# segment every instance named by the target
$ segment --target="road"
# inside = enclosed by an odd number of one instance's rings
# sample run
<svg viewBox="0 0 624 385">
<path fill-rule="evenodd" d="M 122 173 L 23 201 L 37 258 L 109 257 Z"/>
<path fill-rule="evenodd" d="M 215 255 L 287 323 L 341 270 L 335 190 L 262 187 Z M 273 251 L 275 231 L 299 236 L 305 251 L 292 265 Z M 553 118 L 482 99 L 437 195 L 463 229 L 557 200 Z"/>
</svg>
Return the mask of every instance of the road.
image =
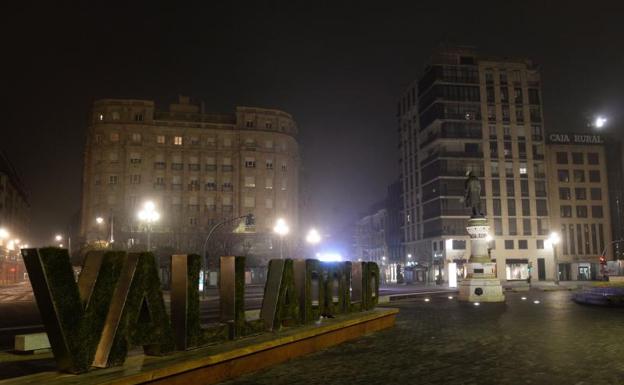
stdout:
<svg viewBox="0 0 624 385">
<path fill-rule="evenodd" d="M 34 300 L 32 290 L 29 283 L 20 284 L 0 287 L 0 325 L 0 349 L 12 348 L 15 335 L 39 332 L 44 331 L 36 304 Z M 207 290 L 206 296 L 201 301 L 200 311 L 202 321 L 207 323 L 217 321 L 219 316 L 219 300 L 218 293 L 215 287 Z M 440 291 L 440 289 L 420 286 L 403 286 L 398 285 L 391 287 L 381 287 L 380 296 L 398 294 L 417 293 L 424 294 Z M 260 309 L 263 295 L 263 285 L 250 285 L 246 287 L 245 298 L 245 310 Z M 166 306 L 169 306 L 169 295 L 166 291 L 164 294 Z"/>
</svg>

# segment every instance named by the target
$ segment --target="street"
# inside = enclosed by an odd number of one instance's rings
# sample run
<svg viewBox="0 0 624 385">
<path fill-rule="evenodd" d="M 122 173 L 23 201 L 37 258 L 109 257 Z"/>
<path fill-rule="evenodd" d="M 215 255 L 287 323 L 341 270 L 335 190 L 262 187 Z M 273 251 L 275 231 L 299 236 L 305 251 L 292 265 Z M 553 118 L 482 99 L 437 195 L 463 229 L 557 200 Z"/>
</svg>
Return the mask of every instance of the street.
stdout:
<svg viewBox="0 0 624 385">
<path fill-rule="evenodd" d="M 32 290 L 29 283 L 18 284 L 0 287 L 0 314 L 4 315 L 0 319 L 0 349 L 7 349 L 12 348 L 14 341 L 14 336 L 18 334 L 34 333 L 44 331 L 36 304 L 33 297 Z M 219 316 L 219 300 L 217 288 L 209 288 L 201 302 L 200 310 L 202 322 L 208 323 L 217 321 Z M 433 291 L 439 291 L 445 289 L 425 286 L 412 286 L 394 285 L 393 287 L 380 287 L 380 296 L 384 296 L 417 293 L 427 294 Z M 247 285 L 245 291 L 245 310 L 259 309 L 262 303 L 263 285 Z M 169 293 L 164 291 L 165 305 L 169 307 Z"/>
</svg>

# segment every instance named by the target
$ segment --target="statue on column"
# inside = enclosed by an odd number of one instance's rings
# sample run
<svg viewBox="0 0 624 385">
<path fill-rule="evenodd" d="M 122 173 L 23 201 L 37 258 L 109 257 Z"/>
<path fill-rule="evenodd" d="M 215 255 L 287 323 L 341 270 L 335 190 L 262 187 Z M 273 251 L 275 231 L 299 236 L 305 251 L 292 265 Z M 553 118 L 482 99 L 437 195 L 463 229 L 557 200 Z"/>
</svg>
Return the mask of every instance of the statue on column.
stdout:
<svg viewBox="0 0 624 385">
<path fill-rule="evenodd" d="M 483 217 L 481 209 L 481 184 L 479 180 L 472 171 L 468 171 L 466 175 L 467 175 L 467 179 L 465 181 L 465 207 L 470 207 L 472 212 L 471 218 Z"/>
</svg>

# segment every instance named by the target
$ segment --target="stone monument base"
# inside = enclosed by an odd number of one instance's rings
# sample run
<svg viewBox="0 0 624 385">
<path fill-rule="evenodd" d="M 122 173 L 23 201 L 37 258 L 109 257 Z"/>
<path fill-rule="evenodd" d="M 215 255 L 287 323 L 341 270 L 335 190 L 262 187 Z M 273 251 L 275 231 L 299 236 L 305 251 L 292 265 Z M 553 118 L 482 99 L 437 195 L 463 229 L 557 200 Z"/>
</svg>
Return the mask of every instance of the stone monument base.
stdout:
<svg viewBox="0 0 624 385">
<path fill-rule="evenodd" d="M 470 262 L 466 265 L 467 273 L 467 277 L 459 283 L 459 300 L 473 302 L 503 302 L 505 299 L 500 281 L 496 276 L 496 264 L 489 261 L 489 258 L 483 257 L 481 258 L 470 258 L 480 262 Z"/>
<path fill-rule="evenodd" d="M 500 281 L 496 278 L 468 278 L 459 283 L 459 301 L 478 302 L 504 302 L 505 299 Z"/>
</svg>

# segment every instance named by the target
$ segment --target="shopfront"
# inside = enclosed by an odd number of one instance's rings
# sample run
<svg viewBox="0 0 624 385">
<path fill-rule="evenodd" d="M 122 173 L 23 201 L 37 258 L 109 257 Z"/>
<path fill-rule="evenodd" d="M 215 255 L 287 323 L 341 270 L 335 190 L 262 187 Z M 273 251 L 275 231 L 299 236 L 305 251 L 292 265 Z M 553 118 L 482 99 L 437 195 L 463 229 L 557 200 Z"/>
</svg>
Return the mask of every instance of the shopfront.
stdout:
<svg viewBox="0 0 624 385">
<path fill-rule="evenodd" d="M 528 259 L 508 259 L 505 261 L 506 265 L 506 280 L 510 281 L 519 280 L 527 280 L 529 276 L 529 263 Z"/>
</svg>

